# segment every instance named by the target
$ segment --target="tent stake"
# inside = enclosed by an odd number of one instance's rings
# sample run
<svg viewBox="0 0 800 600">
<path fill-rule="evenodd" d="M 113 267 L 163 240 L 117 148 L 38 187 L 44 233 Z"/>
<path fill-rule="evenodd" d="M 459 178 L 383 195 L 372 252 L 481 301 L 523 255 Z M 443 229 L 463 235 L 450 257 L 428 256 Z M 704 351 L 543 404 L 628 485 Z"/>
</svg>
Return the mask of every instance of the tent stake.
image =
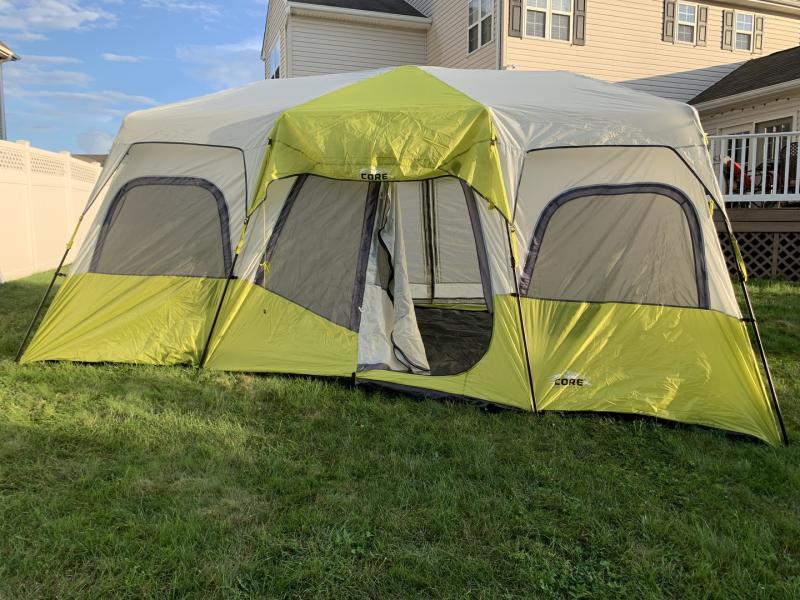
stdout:
<svg viewBox="0 0 800 600">
<path fill-rule="evenodd" d="M 70 245 L 68 245 L 62 257 L 38 306 L 34 316 L 30 323 L 22 342 L 19 347 L 15 358 L 15 362 L 19 363 L 28 343 L 37 322 L 58 276 L 70 250 Z"/>
</svg>

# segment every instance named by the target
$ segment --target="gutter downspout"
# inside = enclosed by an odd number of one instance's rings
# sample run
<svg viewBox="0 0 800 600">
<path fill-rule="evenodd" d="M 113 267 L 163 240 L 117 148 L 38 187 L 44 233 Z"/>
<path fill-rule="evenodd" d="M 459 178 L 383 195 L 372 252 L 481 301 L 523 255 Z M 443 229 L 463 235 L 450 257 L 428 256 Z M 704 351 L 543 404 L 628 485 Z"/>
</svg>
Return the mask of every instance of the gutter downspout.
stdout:
<svg viewBox="0 0 800 600">
<path fill-rule="evenodd" d="M 5 108 L 4 104 L 3 75 L 3 62 L 5 61 L 0 61 L 0 140 L 6 140 L 6 131 Z"/>
<path fill-rule="evenodd" d="M 503 19 L 505 11 L 504 8 L 505 0 L 497 0 L 498 10 L 496 22 L 498 29 L 496 38 L 497 42 L 496 70 L 502 70 L 504 61 L 503 58 L 503 30 L 504 32 L 503 23 Z"/>
</svg>

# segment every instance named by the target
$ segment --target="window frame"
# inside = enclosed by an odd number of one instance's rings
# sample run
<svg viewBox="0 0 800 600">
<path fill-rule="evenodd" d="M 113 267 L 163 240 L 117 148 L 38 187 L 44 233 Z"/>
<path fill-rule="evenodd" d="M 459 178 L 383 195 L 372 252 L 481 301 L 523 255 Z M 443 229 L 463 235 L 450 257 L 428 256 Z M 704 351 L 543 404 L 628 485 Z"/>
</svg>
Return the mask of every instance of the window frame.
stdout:
<svg viewBox="0 0 800 600">
<path fill-rule="evenodd" d="M 690 234 L 697 292 L 697 306 L 675 305 L 680 308 L 710 309 L 710 290 L 703 232 L 701 223 L 696 209 L 686 193 L 671 185 L 659 183 L 627 183 L 625 184 L 599 184 L 572 188 L 561 193 L 546 204 L 534 227 L 519 283 L 519 295 L 534 298 L 539 297 L 530 295 L 538 259 L 546 231 L 554 214 L 564 205 L 571 201 L 591 196 L 622 196 L 636 194 L 651 194 L 663 196 L 677 203 L 683 212 Z M 552 299 L 562 301 L 575 301 L 591 303 L 631 303 L 628 301 L 605 300 L 601 301 Z M 640 305 L 673 306 L 665 304 L 641 303 L 632 303 Z"/>
<path fill-rule="evenodd" d="M 546 8 L 530 7 L 527 0 L 523 0 L 524 4 L 523 35 L 525 38 L 571 44 L 573 43 L 575 11 L 575 0 L 570 0 L 570 10 L 566 11 L 553 9 L 553 0 L 545 0 Z M 529 12 L 534 12 L 546 15 L 545 16 L 544 36 L 539 36 L 528 33 L 528 16 Z M 569 18 L 568 35 L 568 39 L 554 38 L 552 35 L 552 29 L 553 15 L 564 16 Z"/>
<path fill-rule="evenodd" d="M 674 37 L 675 43 L 683 44 L 693 46 L 697 46 L 697 37 L 699 21 L 699 12 L 700 8 L 698 4 L 694 2 L 686 2 L 680 1 L 676 3 L 675 20 L 675 26 Z M 681 6 L 685 6 L 694 8 L 694 21 L 691 23 L 681 20 L 680 10 Z M 692 28 L 692 41 L 682 40 L 679 37 L 680 25 L 691 26 Z"/>
<path fill-rule="evenodd" d="M 737 52 L 744 52 L 752 54 L 754 49 L 756 17 L 755 13 L 747 11 L 734 10 L 733 37 L 733 50 Z M 750 31 L 739 29 L 739 15 L 751 17 Z M 749 36 L 749 48 L 739 48 L 738 43 L 738 37 L 740 34 Z"/>
<path fill-rule="evenodd" d="M 280 35 L 278 35 L 271 48 L 267 56 L 267 74 L 266 79 L 279 79 L 281 76 L 280 70 L 281 58 L 280 44 L 281 40 Z M 273 59 L 277 59 L 274 65 L 273 63 Z"/>
<path fill-rule="evenodd" d="M 97 241 L 93 250 L 90 264 L 89 272 L 110 274 L 131 275 L 119 273 L 110 273 L 98 270 L 107 239 L 116 216 L 121 209 L 128 193 L 132 190 L 140 187 L 155 186 L 175 186 L 198 187 L 210 193 L 216 204 L 219 222 L 222 246 L 223 275 L 218 276 L 208 275 L 189 275 L 173 273 L 147 276 L 174 276 L 197 277 L 212 279 L 222 279 L 229 276 L 233 264 L 229 216 L 227 203 L 223 194 L 219 188 L 209 180 L 203 178 L 187 176 L 145 176 L 132 179 L 127 182 L 116 192 L 107 209 L 102 221 Z"/>
<path fill-rule="evenodd" d="M 489 9 L 485 16 L 483 13 L 483 4 L 484 0 L 477 0 L 478 4 L 477 20 L 471 22 L 471 6 L 475 0 L 466 0 L 467 6 L 468 55 L 473 54 L 494 41 L 495 37 L 494 32 L 495 23 L 494 19 L 495 7 L 495 0 L 489 0 Z M 470 33 L 474 27 L 477 29 L 477 46 L 471 49 L 470 42 Z M 490 34 L 488 39 L 483 40 L 483 24 L 486 20 L 490 20 Z"/>
</svg>

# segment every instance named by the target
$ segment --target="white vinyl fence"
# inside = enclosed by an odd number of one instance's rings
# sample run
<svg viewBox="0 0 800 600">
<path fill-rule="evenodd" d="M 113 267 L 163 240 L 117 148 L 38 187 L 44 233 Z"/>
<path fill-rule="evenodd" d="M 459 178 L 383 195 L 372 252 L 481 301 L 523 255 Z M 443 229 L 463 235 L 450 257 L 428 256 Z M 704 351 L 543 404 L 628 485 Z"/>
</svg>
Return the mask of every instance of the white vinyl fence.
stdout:
<svg viewBox="0 0 800 600">
<path fill-rule="evenodd" d="M 16 279 L 56 267 L 101 170 L 101 166 L 72 158 L 69 153 L 55 153 L 31 147 L 28 142 L 12 142 L 0 141 L 0 283 Z M 80 246 L 82 231 L 75 241 L 75 250 Z"/>
</svg>

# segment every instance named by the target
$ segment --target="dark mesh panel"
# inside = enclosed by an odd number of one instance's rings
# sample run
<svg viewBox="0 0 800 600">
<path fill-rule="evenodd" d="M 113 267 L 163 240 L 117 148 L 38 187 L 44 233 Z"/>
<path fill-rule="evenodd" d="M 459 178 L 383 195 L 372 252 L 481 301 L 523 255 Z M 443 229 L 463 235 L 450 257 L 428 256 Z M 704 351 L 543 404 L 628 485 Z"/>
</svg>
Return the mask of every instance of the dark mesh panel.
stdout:
<svg viewBox="0 0 800 600">
<path fill-rule="evenodd" d="M 227 214 L 221 195 L 216 188 L 184 183 L 143 183 L 134 179 L 131 186 L 123 189 L 110 207 L 99 238 L 91 268 L 94 272 L 129 275 L 170 275 L 216 277 L 226 277 L 230 259 Z"/>
<path fill-rule="evenodd" d="M 533 266 L 528 295 L 539 298 L 601 302 L 605 301 L 680 306 L 699 306 L 698 277 L 692 236 L 685 212 L 680 204 L 667 196 L 654 193 L 630 193 L 614 196 L 585 196 L 570 200 L 557 208 L 549 219 Z"/>
<path fill-rule="evenodd" d="M 286 217 L 271 256 L 264 282 L 266 288 L 344 327 L 350 327 L 351 311 L 366 203 L 369 186 L 362 182 L 338 181 L 311 176 L 303 184 Z"/>
</svg>

